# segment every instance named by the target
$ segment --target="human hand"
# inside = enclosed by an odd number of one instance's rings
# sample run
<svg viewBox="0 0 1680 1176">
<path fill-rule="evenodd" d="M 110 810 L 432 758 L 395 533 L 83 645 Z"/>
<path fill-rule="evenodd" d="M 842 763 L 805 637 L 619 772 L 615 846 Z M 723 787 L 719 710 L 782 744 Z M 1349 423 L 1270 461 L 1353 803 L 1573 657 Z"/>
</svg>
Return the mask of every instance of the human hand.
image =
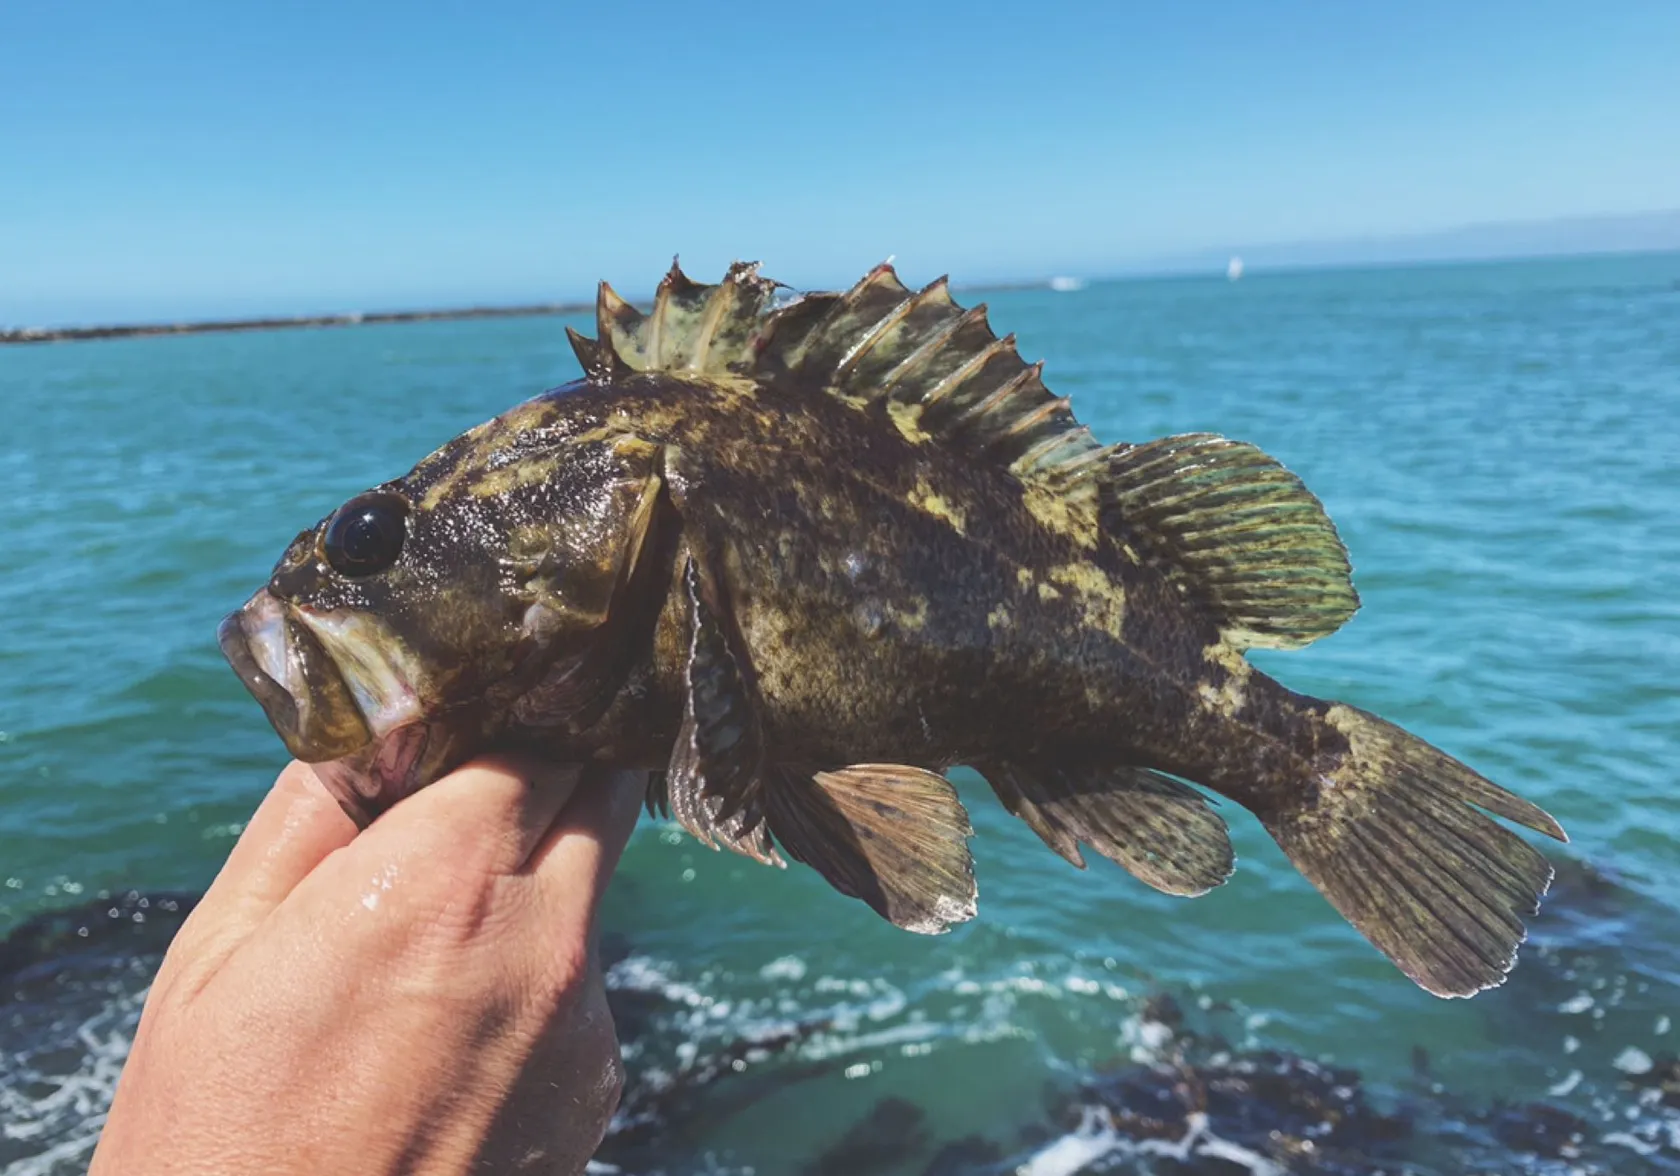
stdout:
<svg viewBox="0 0 1680 1176">
<path fill-rule="evenodd" d="M 557 768 L 501 757 L 478 760 L 402 801 L 361 834 L 305 764 L 288 765 L 246 828 L 213 886 L 178 933 L 154 982 L 92 1166 L 91 1176 L 323 1173 L 580 1172 L 599 1143 L 623 1084 L 618 1047 L 593 946 L 595 908 L 632 828 L 645 790 L 645 774 Z"/>
</svg>

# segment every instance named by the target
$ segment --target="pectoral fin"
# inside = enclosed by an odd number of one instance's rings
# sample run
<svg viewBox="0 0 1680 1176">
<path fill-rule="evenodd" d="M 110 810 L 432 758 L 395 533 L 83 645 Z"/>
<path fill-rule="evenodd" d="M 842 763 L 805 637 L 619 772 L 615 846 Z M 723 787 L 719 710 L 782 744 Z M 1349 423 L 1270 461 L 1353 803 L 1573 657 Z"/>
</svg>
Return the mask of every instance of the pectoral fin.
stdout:
<svg viewBox="0 0 1680 1176">
<path fill-rule="evenodd" d="M 856 765 L 832 771 L 807 772 L 781 767 L 763 794 L 766 814 L 777 841 L 791 856 L 815 868 L 840 892 L 859 898 L 898 927 L 924 934 L 939 934 L 975 915 L 977 890 L 966 840 L 973 830 L 951 783 L 936 773 L 904 765 Z"/>
<path fill-rule="evenodd" d="M 692 556 L 686 563 L 684 581 L 690 612 L 690 643 L 686 671 L 684 714 L 664 780 L 663 805 L 687 830 L 710 847 L 722 846 L 769 864 L 783 864 L 771 845 L 760 806 L 763 735 L 748 664 L 727 617 L 719 586 Z"/>
</svg>

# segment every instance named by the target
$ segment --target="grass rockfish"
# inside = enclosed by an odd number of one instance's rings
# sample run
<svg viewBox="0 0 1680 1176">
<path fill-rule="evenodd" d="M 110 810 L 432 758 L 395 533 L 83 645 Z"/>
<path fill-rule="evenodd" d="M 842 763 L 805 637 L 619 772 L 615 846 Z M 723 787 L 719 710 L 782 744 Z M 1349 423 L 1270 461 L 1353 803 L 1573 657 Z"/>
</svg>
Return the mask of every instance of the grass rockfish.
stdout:
<svg viewBox="0 0 1680 1176">
<path fill-rule="evenodd" d="M 1223 882 L 1234 862 L 1225 825 L 1195 784 L 1252 810 L 1303 874 L 1380 950 L 1431 993 L 1463 996 L 1501 981 L 1552 874 L 1542 855 L 1487 814 L 1563 839 L 1553 818 L 1403 730 L 1350 705 L 1298 695 L 1249 665 L 1245 650 L 1297 648 L 1337 630 L 1358 608 L 1346 552 L 1318 500 L 1281 464 L 1251 445 L 1204 433 L 1101 446 L 976 308 L 959 308 L 942 280 L 913 293 L 884 265 L 844 293 L 812 294 L 780 305 L 754 265 L 736 265 L 718 286 L 695 285 L 673 267 L 645 315 L 602 286 L 596 339 L 571 336 L 586 374 L 454 439 L 401 477 L 355 497 L 290 543 L 265 587 L 222 625 L 221 646 L 295 756 L 315 763 L 347 808 L 364 820 L 486 747 L 522 747 L 565 761 L 650 769 L 651 798 L 701 840 L 773 864 L 795 857 L 902 928 L 936 933 L 976 911 L 967 815 L 942 772 L 967 764 L 1056 852 L 1078 866 L 1085 845 L 1163 892 L 1195 896 Z"/>
</svg>

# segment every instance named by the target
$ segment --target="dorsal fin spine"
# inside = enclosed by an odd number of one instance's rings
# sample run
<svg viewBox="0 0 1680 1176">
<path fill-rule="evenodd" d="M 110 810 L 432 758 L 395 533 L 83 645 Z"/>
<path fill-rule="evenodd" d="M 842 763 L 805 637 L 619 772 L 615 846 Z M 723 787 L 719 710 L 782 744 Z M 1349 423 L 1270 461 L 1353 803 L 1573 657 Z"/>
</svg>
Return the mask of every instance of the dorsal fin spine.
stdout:
<svg viewBox="0 0 1680 1176">
<path fill-rule="evenodd" d="M 881 286 L 897 287 L 901 302 L 903 296 L 908 295 L 889 264 L 878 265 L 830 304 L 824 313 L 789 357 L 789 367 L 796 367 L 806 362 L 814 350 L 836 342 L 831 336 L 832 329 L 857 310 L 872 291 Z M 842 355 L 855 349 L 856 345 L 855 340 L 844 348 Z M 836 355 L 835 363 L 836 369 L 842 357 Z"/>
<path fill-rule="evenodd" d="M 673 257 L 672 266 L 657 287 L 653 306 L 648 318 L 648 329 L 646 348 L 652 369 L 656 370 L 665 365 L 666 359 L 663 348 L 664 327 L 672 295 L 672 290 L 677 280 L 683 277 L 676 257 Z"/>
<path fill-rule="evenodd" d="M 725 312 L 734 301 L 738 291 L 733 268 L 722 282 L 709 294 L 707 306 L 700 325 L 693 354 L 686 365 L 689 370 L 704 371 L 718 326 Z"/>
<path fill-rule="evenodd" d="M 583 335 L 568 325 L 566 329 L 568 339 L 586 375 L 592 380 L 606 380 L 629 371 L 612 347 L 607 343 Z"/>
<path fill-rule="evenodd" d="M 640 312 L 620 297 L 610 284 L 604 281 L 598 284 L 597 307 L 597 327 L 600 339 L 610 339 L 613 327 L 623 321 L 636 322 L 642 317 Z"/>
<path fill-rule="evenodd" d="M 837 379 L 843 383 L 856 376 L 859 366 L 887 339 L 919 313 L 938 302 L 949 303 L 948 276 L 943 275 L 919 290 L 909 294 L 880 319 L 867 333 L 843 358 L 837 370 Z"/>
<path fill-rule="evenodd" d="M 838 296 L 826 293 L 808 293 L 785 304 L 767 316 L 751 343 L 752 360 L 755 365 L 768 364 L 771 370 L 792 371 L 797 365 L 797 357 L 803 350 L 803 340 L 808 338 L 816 321 L 801 321 L 810 317 L 815 309 L 820 319 Z M 803 331 L 792 345 L 787 343 L 786 336 L 791 322 L 795 331 Z"/>
<path fill-rule="evenodd" d="M 1069 485 L 1078 471 L 1069 467 L 1083 466 L 1086 458 L 1092 455 L 1086 447 L 1093 442 L 1089 429 L 1082 424 L 1064 433 L 1053 434 L 1036 443 L 1020 455 L 1010 468 L 1025 475 L 1038 472 L 1055 477 L 1061 485 Z M 1065 459 L 1055 456 L 1062 449 L 1072 450 L 1072 457 Z"/>
<path fill-rule="evenodd" d="M 1060 412 L 1070 411 L 1071 399 L 1064 397 L 1048 401 L 1036 408 L 1015 418 L 1011 424 L 993 437 L 990 442 L 995 444 L 1013 440 L 1026 434 Z"/>
<path fill-rule="evenodd" d="M 920 292 L 904 299 L 879 321 L 851 348 L 845 353 L 836 369 L 836 379 L 843 381 L 852 373 L 858 363 L 894 328 L 900 324 L 916 307 Z"/>
<path fill-rule="evenodd" d="M 897 386 L 929 359 L 943 349 L 952 338 L 965 327 L 977 322 L 985 323 L 987 308 L 985 302 L 979 304 L 950 319 L 883 377 L 879 384 L 883 397 L 892 397 Z"/>
<path fill-rule="evenodd" d="M 1027 367 L 984 398 L 965 408 L 953 421 L 953 427 L 964 428 L 973 421 L 982 419 L 1039 379 L 1043 364 L 1039 362 Z"/>
<path fill-rule="evenodd" d="M 647 355 L 640 350 L 637 334 L 644 317 L 640 311 L 620 297 L 610 284 L 602 282 L 598 288 L 597 305 L 598 342 L 614 353 L 618 363 L 631 370 L 640 370 L 647 362 Z"/>
<path fill-rule="evenodd" d="M 922 404 L 929 406 L 935 405 L 952 395 L 997 355 L 1012 352 L 1016 344 L 1015 335 L 1009 334 L 988 344 L 941 379 L 922 395 Z"/>
</svg>

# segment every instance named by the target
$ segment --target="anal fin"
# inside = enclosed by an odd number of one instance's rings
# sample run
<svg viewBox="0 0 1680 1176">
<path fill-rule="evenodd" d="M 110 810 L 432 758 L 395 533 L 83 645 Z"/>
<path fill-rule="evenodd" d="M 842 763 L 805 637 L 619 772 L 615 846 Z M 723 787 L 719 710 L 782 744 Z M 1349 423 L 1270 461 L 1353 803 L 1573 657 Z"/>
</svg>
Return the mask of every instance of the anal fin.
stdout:
<svg viewBox="0 0 1680 1176">
<path fill-rule="evenodd" d="M 859 898 L 896 926 L 922 934 L 938 934 L 975 916 L 977 891 L 967 840 L 973 829 L 952 785 L 938 773 L 903 765 L 867 764 L 811 773 L 788 767 L 777 769 L 774 780 L 764 789 L 763 802 L 771 829 L 784 851 L 817 870 L 840 892 Z"/>
<path fill-rule="evenodd" d="M 1009 811 L 1024 820 L 1052 850 L 1077 867 L 1084 868 L 1081 843 L 1119 864 L 1142 881 L 1164 893 L 1185 896 L 1201 895 L 1224 882 L 1231 874 L 1235 860 L 1225 824 L 1199 792 L 1171 778 L 1143 768 L 1030 768 L 995 762 L 979 767 Z"/>
</svg>

